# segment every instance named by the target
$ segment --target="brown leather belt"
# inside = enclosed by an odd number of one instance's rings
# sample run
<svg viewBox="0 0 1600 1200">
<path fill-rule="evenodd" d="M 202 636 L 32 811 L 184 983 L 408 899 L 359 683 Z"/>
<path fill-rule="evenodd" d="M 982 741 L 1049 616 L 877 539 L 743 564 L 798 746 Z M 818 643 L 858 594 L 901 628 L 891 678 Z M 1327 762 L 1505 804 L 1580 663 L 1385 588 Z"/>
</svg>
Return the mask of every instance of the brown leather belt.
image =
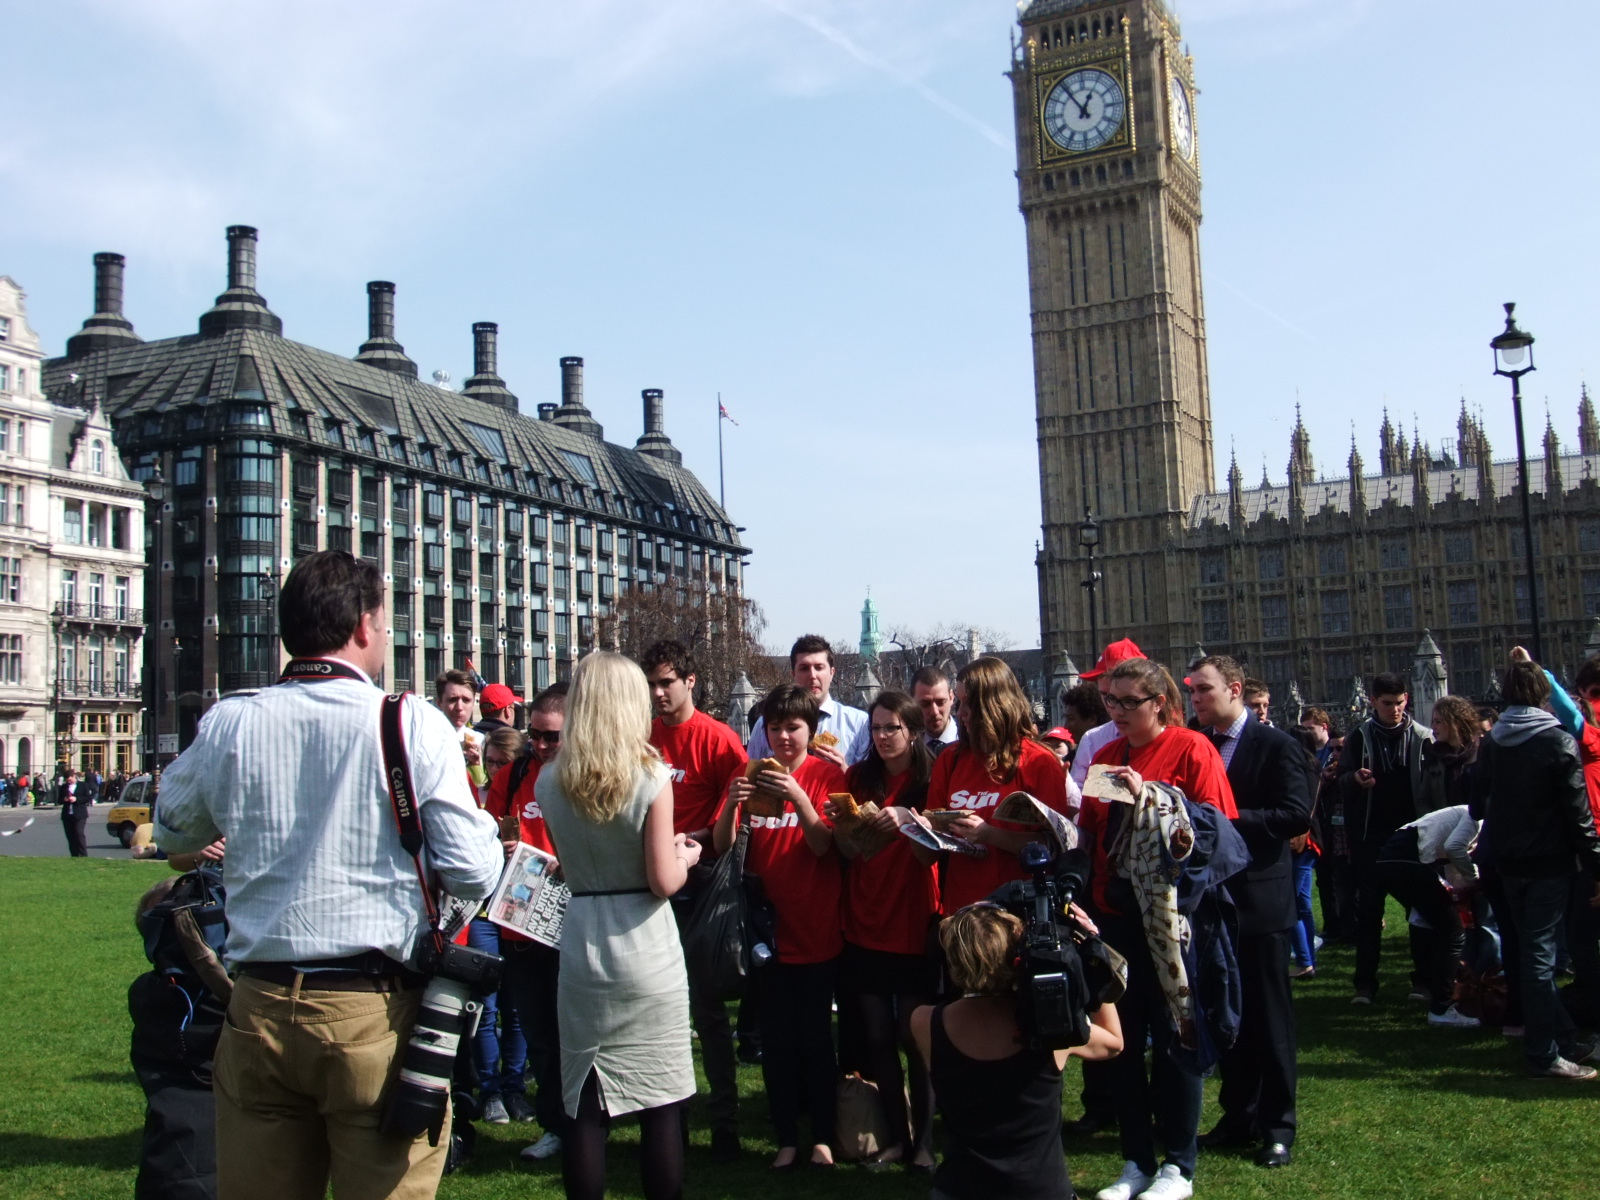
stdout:
<svg viewBox="0 0 1600 1200">
<path fill-rule="evenodd" d="M 316 963 L 245 963 L 240 968 L 240 974 L 265 982 L 293 988 L 298 981 L 301 990 L 312 991 L 354 992 L 386 994 L 423 986 L 424 977 L 395 963 L 386 963 L 375 972 L 345 967 L 321 967 Z"/>
</svg>

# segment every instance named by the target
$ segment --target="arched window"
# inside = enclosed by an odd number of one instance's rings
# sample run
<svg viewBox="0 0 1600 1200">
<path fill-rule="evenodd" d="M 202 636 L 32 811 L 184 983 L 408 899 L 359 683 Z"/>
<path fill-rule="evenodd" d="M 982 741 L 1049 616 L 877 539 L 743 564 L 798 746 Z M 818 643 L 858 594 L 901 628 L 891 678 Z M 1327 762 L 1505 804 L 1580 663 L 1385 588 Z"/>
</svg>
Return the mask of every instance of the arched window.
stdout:
<svg viewBox="0 0 1600 1200">
<path fill-rule="evenodd" d="M 105 446 L 103 441 L 97 439 L 92 442 L 90 463 L 92 472 L 98 474 L 105 474 Z"/>
<path fill-rule="evenodd" d="M 0 738 L 0 775 L 5 775 L 6 750 L 4 738 Z"/>
<path fill-rule="evenodd" d="M 24 737 L 18 739 L 16 755 L 16 769 L 18 774 L 27 774 L 31 772 L 31 743 L 29 738 Z"/>
</svg>

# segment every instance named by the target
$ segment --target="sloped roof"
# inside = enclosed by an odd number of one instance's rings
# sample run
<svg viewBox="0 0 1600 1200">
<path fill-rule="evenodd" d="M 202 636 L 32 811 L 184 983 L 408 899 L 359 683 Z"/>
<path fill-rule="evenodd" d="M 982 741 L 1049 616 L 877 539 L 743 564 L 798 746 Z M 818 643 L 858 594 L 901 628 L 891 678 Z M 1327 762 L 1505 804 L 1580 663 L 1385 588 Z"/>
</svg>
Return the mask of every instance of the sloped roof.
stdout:
<svg viewBox="0 0 1600 1200">
<path fill-rule="evenodd" d="M 95 352 L 74 360 L 54 359 L 45 365 L 46 390 L 81 406 L 85 396 L 101 396 L 123 448 L 157 439 L 209 440 L 196 431 L 307 441 L 321 454 L 377 458 L 420 475 L 440 475 L 484 491 L 533 490 L 544 499 L 553 493 L 547 481 L 561 481 L 560 498 L 570 508 L 573 486 L 612 493 L 641 506 L 626 516 L 651 525 L 656 504 L 695 517 L 701 529 L 673 529 L 734 547 L 740 544 L 731 520 L 691 471 L 663 460 L 396 373 L 371 366 L 255 328 L 235 328 L 214 336 L 188 335 Z M 258 404 L 271 427 L 227 425 L 227 410 L 242 402 Z M 343 446 L 331 444 L 323 432 L 331 422 L 344 426 Z M 407 450 L 403 465 L 390 448 L 390 438 L 406 438 Z M 427 467 L 418 454 L 424 446 L 435 449 L 436 467 Z M 372 433 L 374 449 L 369 455 L 360 448 L 361 433 Z M 448 469 L 451 455 L 462 457 L 464 475 Z M 488 463 L 490 480 L 477 476 L 478 461 Z M 67 383 L 68 370 L 80 375 L 79 384 Z M 528 474 L 543 477 L 529 490 Z"/>
<path fill-rule="evenodd" d="M 1376 509 L 1389 500 L 1404 508 L 1413 506 L 1414 482 L 1411 472 L 1366 476 L 1360 481 L 1368 511 Z M 1475 466 L 1430 469 L 1427 474 L 1429 499 L 1436 504 L 1454 493 L 1473 500 L 1478 496 L 1478 472 Z M 1245 524 L 1252 524 L 1263 515 L 1286 519 L 1290 514 L 1290 488 L 1286 485 L 1245 489 L 1242 494 Z M 1317 480 L 1305 487 L 1305 509 L 1308 517 L 1330 507 L 1337 513 L 1350 513 L 1352 490 L 1349 478 Z M 1190 513 L 1191 528 L 1208 521 L 1229 525 L 1230 494 L 1224 490 L 1195 496 Z M 1600 455 L 1561 455 L 1558 461 L 1562 486 L 1569 489 L 1586 479 L 1600 480 Z M 1490 475 L 1495 497 L 1509 496 L 1517 485 L 1518 473 L 1516 460 L 1491 463 Z M 1528 460 L 1530 489 L 1538 494 L 1547 492 L 1543 457 Z"/>
</svg>

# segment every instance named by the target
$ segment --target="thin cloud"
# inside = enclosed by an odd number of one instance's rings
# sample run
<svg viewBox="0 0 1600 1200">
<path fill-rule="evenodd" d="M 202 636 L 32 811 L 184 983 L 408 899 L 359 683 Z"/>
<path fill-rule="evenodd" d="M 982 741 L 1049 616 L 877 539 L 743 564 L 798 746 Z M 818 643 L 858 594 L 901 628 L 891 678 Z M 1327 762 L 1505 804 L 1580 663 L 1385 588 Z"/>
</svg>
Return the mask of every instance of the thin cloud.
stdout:
<svg viewBox="0 0 1600 1200">
<path fill-rule="evenodd" d="M 1013 142 L 982 120 L 924 83 L 920 79 L 888 60 L 867 50 L 835 26 L 810 13 L 796 10 L 778 0 L 758 0 L 762 5 L 804 26 L 838 47 L 864 66 L 886 75 L 902 86 L 912 91 L 937 109 L 971 129 L 995 145 L 1007 151 L 1013 150 Z"/>
</svg>

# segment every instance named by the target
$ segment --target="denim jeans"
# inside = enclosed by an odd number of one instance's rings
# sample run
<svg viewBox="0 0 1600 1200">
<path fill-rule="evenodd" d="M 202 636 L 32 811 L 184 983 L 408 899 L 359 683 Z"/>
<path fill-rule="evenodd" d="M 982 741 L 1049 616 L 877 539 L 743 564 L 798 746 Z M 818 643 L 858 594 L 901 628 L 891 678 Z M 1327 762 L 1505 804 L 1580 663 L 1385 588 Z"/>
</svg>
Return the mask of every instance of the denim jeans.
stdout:
<svg viewBox="0 0 1600 1200">
<path fill-rule="evenodd" d="M 1316 962 L 1315 944 L 1316 925 L 1312 902 L 1314 871 L 1320 856 L 1308 847 L 1295 856 L 1293 862 L 1293 877 L 1295 885 L 1298 922 L 1291 930 L 1291 946 L 1293 961 L 1296 967 L 1314 967 Z"/>
<path fill-rule="evenodd" d="M 1574 1024 L 1561 1002 L 1554 978 L 1558 929 L 1572 888 L 1570 875 L 1547 878 L 1503 877 L 1503 887 L 1521 945 L 1520 973 L 1525 1031 L 1523 1052 L 1530 1066 L 1536 1069 L 1548 1068 L 1573 1040 Z"/>
<path fill-rule="evenodd" d="M 497 992 L 483 999 L 483 1008 L 474 1042 L 474 1050 L 480 1083 L 480 1093 L 483 1098 L 525 1091 L 524 1075 L 527 1063 L 527 1048 L 516 1011 L 511 1004 L 499 1005 Z M 486 919 L 475 919 L 469 924 L 468 945 L 474 949 L 501 954 L 499 928 Z"/>
</svg>

